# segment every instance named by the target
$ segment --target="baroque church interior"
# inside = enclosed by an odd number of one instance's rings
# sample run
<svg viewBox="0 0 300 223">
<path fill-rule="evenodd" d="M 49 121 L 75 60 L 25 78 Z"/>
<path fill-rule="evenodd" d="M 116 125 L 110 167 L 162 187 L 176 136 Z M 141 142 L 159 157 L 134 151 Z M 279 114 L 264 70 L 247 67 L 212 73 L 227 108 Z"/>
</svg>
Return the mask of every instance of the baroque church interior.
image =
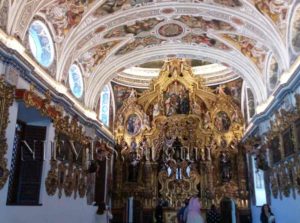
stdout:
<svg viewBox="0 0 300 223">
<path fill-rule="evenodd" d="M 232 223 L 296 223 L 300 222 L 300 51 L 300 0 L 0 0 L 0 215 L 2 223 L 82 223 L 182 223 L 179 213 L 186 201 L 197 199 L 202 221 L 191 221 L 187 211 L 187 223 L 213 222 Z M 210 221 L 208 216 L 212 205 L 216 206 L 220 221 Z M 265 207 L 271 208 L 266 215 Z"/>
</svg>

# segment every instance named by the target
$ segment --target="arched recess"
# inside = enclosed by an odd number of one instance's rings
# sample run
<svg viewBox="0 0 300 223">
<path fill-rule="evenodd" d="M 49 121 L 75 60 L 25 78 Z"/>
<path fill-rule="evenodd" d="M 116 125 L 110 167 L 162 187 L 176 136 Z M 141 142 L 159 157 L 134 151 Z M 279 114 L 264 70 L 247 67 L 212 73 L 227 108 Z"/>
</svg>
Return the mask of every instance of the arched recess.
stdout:
<svg viewBox="0 0 300 223">
<path fill-rule="evenodd" d="M 234 69 L 248 84 L 255 94 L 256 101 L 259 103 L 265 100 L 267 97 L 266 87 L 261 76 L 254 65 L 250 64 L 245 58 L 241 57 L 240 54 L 235 51 L 223 51 L 196 46 L 186 46 L 170 44 L 170 45 L 152 47 L 139 50 L 117 58 L 112 58 L 112 60 L 107 60 L 105 64 L 99 68 L 93 78 L 90 79 L 87 89 L 90 89 L 86 92 L 85 103 L 91 109 L 96 102 L 97 96 L 102 86 L 113 78 L 116 74 L 116 72 L 134 65 L 141 64 L 145 60 L 153 60 L 153 59 L 161 56 L 170 57 L 178 57 L 199 59 L 208 58 L 212 58 L 220 63 L 226 64 Z"/>
</svg>

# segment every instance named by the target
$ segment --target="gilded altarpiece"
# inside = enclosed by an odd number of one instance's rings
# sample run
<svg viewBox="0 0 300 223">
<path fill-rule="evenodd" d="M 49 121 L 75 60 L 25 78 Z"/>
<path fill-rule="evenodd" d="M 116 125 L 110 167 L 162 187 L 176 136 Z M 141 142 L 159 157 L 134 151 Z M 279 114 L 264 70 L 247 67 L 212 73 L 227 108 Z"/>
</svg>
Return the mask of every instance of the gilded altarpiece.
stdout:
<svg viewBox="0 0 300 223">
<path fill-rule="evenodd" d="M 65 196 L 69 197 L 73 195 L 74 199 L 78 197 L 82 198 L 86 196 L 88 187 L 87 176 L 87 162 L 91 140 L 86 136 L 83 127 L 75 117 L 71 118 L 67 115 L 64 116 L 62 111 L 52 103 L 51 95 L 49 91 L 45 93 L 44 99 L 35 92 L 35 88 L 31 86 L 30 90 L 20 89 L 16 89 L 15 94 L 15 99 L 23 101 L 27 107 L 31 107 L 36 109 L 41 112 L 41 114 L 48 117 L 53 121 L 55 129 L 55 137 L 51 144 L 51 150 L 50 169 L 48 172 L 45 183 L 47 194 L 51 196 L 55 195 L 57 191 L 60 199 L 64 192 Z"/>
<path fill-rule="evenodd" d="M 158 199 L 163 199 L 169 208 L 178 208 L 185 199 L 193 195 L 197 195 L 202 199 L 203 208 L 208 208 L 212 203 L 219 204 L 221 199 L 226 196 L 234 199 L 239 207 L 247 209 L 248 199 L 248 192 L 246 188 L 245 162 L 242 153 L 239 149 L 239 142 L 243 133 L 243 120 L 240 110 L 230 96 L 226 95 L 221 86 L 214 90 L 205 86 L 202 78 L 193 74 L 190 66 L 183 59 L 169 59 L 164 64 L 158 77 L 152 80 L 150 87 L 138 97 L 136 91 L 132 90 L 129 97 L 125 101 L 117 113 L 115 125 L 115 136 L 117 143 L 118 156 L 115 162 L 113 200 L 113 208 L 117 214 L 125 207 L 127 198 L 132 196 L 142 204 L 143 214 L 147 214 L 147 210 L 153 210 L 157 203 Z"/>
<path fill-rule="evenodd" d="M 63 190 L 66 197 L 69 197 L 73 195 L 74 199 L 79 195 L 80 199 L 86 196 L 87 190 L 87 157 L 89 153 L 89 138 L 85 136 L 82 127 L 75 118 L 70 119 L 68 115 L 60 119 L 55 120 L 54 124 L 56 131 L 55 139 L 53 145 L 53 151 L 51 155 L 51 168 L 48 173 L 45 184 L 48 195 L 54 195 L 58 190 L 58 197 L 61 198 Z"/>
<path fill-rule="evenodd" d="M 293 94 L 296 104 L 292 106 L 280 107 L 273 115 L 273 117 L 270 121 L 270 128 L 266 135 L 266 139 L 264 142 L 261 138 L 258 142 L 262 145 L 260 150 L 256 151 L 257 157 L 257 168 L 265 170 L 270 186 L 270 194 L 276 199 L 282 199 L 286 197 L 292 197 L 295 199 L 300 193 L 300 156 L 299 152 L 300 144 L 300 94 Z M 268 153 L 270 157 L 270 163 L 266 160 Z M 250 139 L 248 144 L 254 146 Z M 267 165 L 259 165 L 262 163 L 267 163 Z"/>
<path fill-rule="evenodd" d="M 0 120 L 0 189 L 2 189 L 6 182 L 9 175 L 9 172 L 7 168 L 7 160 L 5 157 L 7 150 L 6 130 L 9 120 L 9 108 L 12 104 L 14 97 L 14 88 L 7 84 L 6 83 L 3 78 L 0 78 L 0 115 L 1 113 Z"/>
</svg>

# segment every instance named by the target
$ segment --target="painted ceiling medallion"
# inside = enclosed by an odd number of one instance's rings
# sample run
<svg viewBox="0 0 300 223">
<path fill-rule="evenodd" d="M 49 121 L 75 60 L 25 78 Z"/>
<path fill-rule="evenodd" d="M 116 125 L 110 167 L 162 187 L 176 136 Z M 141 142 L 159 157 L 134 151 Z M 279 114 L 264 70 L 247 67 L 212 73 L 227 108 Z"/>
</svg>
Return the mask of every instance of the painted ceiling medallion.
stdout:
<svg viewBox="0 0 300 223">
<path fill-rule="evenodd" d="M 165 8 L 161 10 L 161 13 L 166 14 L 170 14 L 176 11 L 175 10 L 174 8 Z"/>
<path fill-rule="evenodd" d="M 161 36 L 168 38 L 171 38 L 176 37 L 182 34 L 184 30 L 183 27 L 175 23 L 168 23 L 170 24 L 161 25 L 163 26 L 159 27 L 158 32 Z"/>
</svg>

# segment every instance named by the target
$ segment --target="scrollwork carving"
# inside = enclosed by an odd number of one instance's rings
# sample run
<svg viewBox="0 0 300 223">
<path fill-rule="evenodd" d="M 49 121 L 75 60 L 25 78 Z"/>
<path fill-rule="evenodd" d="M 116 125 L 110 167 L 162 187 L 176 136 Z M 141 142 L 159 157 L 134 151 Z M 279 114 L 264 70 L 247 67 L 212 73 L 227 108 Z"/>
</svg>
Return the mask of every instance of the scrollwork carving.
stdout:
<svg viewBox="0 0 300 223">
<path fill-rule="evenodd" d="M 50 163 L 51 166 L 46 179 L 45 183 L 46 187 L 46 191 L 48 195 L 52 196 L 55 195 L 56 192 L 58 187 L 58 170 L 57 161 L 53 160 L 51 160 Z"/>
<path fill-rule="evenodd" d="M 67 169 L 67 175 L 64 181 L 63 188 L 64 188 L 64 192 L 66 197 L 70 197 L 72 194 L 73 193 L 75 184 L 73 176 L 74 174 L 73 170 L 74 171 L 72 163 L 71 165 L 70 163 Z"/>
<path fill-rule="evenodd" d="M 12 105 L 14 97 L 14 88 L 6 83 L 2 77 L 0 79 L 0 115 L 1 113 L 0 120 L 0 190 L 2 189 L 6 182 L 9 175 L 9 172 L 7 168 L 7 160 L 5 157 L 7 151 L 7 147 L 6 130 L 9 120 L 9 107 Z"/>
</svg>

